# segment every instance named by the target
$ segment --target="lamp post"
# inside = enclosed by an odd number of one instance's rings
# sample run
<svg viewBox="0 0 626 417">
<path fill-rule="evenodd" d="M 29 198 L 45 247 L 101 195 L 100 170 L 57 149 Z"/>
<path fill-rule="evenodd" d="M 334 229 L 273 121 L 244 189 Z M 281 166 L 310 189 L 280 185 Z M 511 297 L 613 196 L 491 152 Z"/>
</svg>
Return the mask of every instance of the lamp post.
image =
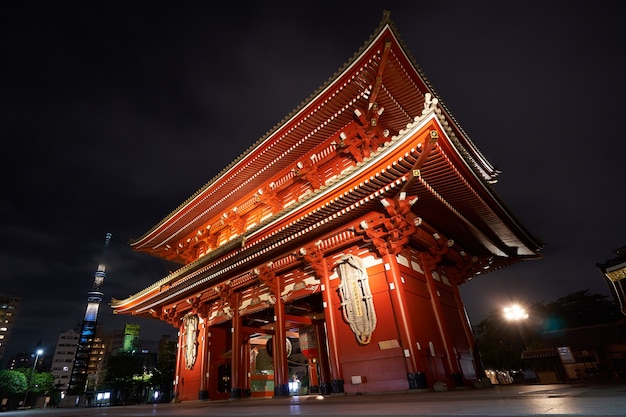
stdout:
<svg viewBox="0 0 626 417">
<path fill-rule="evenodd" d="M 518 305 L 512 305 L 504 308 L 504 315 L 507 320 L 515 322 L 517 326 L 519 332 L 524 345 L 524 348 L 527 349 L 527 344 L 523 333 L 520 325 L 520 321 L 528 319 L 529 316 L 525 309 Z"/>
<path fill-rule="evenodd" d="M 27 381 L 27 385 L 25 394 L 23 402 L 23 406 L 26 407 L 26 402 L 29 390 L 31 384 L 33 379 L 36 366 L 40 355 L 44 353 L 42 349 L 38 349 L 36 352 L 36 355 L 32 370 L 30 376 Z"/>
</svg>

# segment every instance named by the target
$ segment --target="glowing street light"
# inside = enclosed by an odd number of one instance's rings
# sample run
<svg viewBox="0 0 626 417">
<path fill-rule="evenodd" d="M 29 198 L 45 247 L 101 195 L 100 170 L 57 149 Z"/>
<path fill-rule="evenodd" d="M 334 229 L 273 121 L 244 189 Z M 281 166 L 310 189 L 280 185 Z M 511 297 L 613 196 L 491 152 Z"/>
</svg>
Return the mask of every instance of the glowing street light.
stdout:
<svg viewBox="0 0 626 417">
<path fill-rule="evenodd" d="M 518 305 L 511 305 L 513 306 L 505 307 L 504 310 L 505 318 L 510 321 L 518 321 L 523 320 L 528 318 L 529 316 L 525 309 Z"/>
<path fill-rule="evenodd" d="M 523 307 L 516 304 L 511 306 L 504 308 L 504 316 L 508 321 L 512 321 L 516 323 L 519 332 L 521 337 L 524 344 L 524 348 L 527 349 L 527 344 L 520 325 L 521 321 L 528 319 L 529 315 L 528 314 Z"/>
<path fill-rule="evenodd" d="M 36 352 L 36 355 L 31 374 L 27 381 L 27 385 L 25 394 L 23 402 L 23 407 L 26 407 L 26 402 L 30 386 L 32 382 L 34 375 L 35 370 L 38 360 L 39 356 L 43 354 L 43 350 L 39 348 Z"/>
</svg>

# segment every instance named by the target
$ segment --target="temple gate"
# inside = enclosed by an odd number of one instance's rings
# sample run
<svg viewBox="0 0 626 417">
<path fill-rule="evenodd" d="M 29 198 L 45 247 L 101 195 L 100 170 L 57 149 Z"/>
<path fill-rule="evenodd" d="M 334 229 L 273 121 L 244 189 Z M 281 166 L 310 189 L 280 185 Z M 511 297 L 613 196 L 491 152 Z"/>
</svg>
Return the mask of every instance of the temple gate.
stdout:
<svg viewBox="0 0 626 417">
<path fill-rule="evenodd" d="M 355 57 L 313 95 L 224 170 L 147 233 L 130 244 L 135 250 L 182 264 L 179 269 L 127 299 L 111 302 L 116 313 L 147 316 L 168 322 L 180 330 L 175 388 L 178 401 L 266 396 L 286 396 L 306 393 L 337 394 L 431 390 L 438 380 L 451 389 L 470 385 L 482 374 L 469 324 L 458 287 L 472 278 L 529 259 L 539 259 L 542 244 L 530 234 L 501 201 L 492 187 L 498 173 L 479 151 L 436 94 L 400 40 L 387 13 L 376 31 Z"/>
</svg>

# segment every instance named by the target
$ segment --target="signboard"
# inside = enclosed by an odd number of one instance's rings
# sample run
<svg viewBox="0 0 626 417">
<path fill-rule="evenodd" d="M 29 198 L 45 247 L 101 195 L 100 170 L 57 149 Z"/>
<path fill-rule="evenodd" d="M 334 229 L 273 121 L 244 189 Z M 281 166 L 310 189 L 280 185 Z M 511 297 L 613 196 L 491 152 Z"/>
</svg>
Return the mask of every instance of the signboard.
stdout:
<svg viewBox="0 0 626 417">
<path fill-rule="evenodd" d="M 570 347 L 558 347 L 557 350 L 562 363 L 566 364 L 567 363 L 576 363 L 576 361 L 571 351 Z"/>
</svg>

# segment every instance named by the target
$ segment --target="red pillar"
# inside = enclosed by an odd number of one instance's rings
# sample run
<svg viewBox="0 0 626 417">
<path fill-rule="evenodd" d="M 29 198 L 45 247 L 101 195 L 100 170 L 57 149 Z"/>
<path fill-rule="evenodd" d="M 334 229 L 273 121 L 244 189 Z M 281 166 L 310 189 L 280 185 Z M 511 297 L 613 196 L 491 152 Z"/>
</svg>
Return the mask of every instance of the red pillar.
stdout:
<svg viewBox="0 0 626 417">
<path fill-rule="evenodd" d="M 236 292 L 233 296 L 233 304 L 230 309 L 233 313 L 231 330 L 232 334 L 232 348 L 231 352 L 232 356 L 231 373 L 231 398 L 238 398 L 242 397 L 243 389 L 242 372 L 242 343 L 241 318 L 238 309 L 240 298 L 240 294 Z"/>
<path fill-rule="evenodd" d="M 274 306 L 275 318 L 275 324 L 273 340 L 274 381 L 275 386 L 274 390 L 275 396 L 289 396 L 289 380 L 287 360 L 286 349 L 286 336 L 285 313 L 285 306 L 280 296 L 282 287 L 280 277 L 276 277 L 275 284 L 275 289 L 276 302 Z"/>
<path fill-rule="evenodd" d="M 181 401 L 177 399 L 181 393 L 182 379 L 181 374 L 181 370 L 183 358 L 182 356 L 183 344 L 183 333 L 182 329 L 183 325 L 181 321 L 178 328 L 177 352 L 176 367 L 175 375 L 174 392 L 174 399 L 176 402 Z"/>
<path fill-rule="evenodd" d="M 471 328 L 471 324 L 468 317 L 463 304 L 458 287 L 459 286 L 455 284 L 453 288 L 454 292 L 454 295 L 461 321 L 463 325 L 468 345 L 473 358 L 476 376 L 480 378 L 486 375 L 485 374 L 480 357 L 476 349 L 476 344 L 473 332 Z"/>
<path fill-rule="evenodd" d="M 423 252 L 421 255 L 424 272 L 426 279 L 430 297 L 437 324 L 443 343 L 446 355 L 447 365 L 449 372 L 458 374 L 459 370 L 458 362 L 452 345 L 450 342 L 449 333 L 444 316 L 438 292 L 432 272 L 428 266 L 429 262 L 428 255 Z"/>
<path fill-rule="evenodd" d="M 275 299 L 274 308 L 274 335 L 272 340 L 273 352 L 274 376 L 274 392 L 275 396 L 289 396 L 289 380 L 286 351 L 286 335 L 285 312 L 285 307 L 281 298 L 282 288 L 281 277 L 275 275 L 271 269 L 272 263 L 261 266 L 254 270 L 260 281 L 267 285 Z"/>
<path fill-rule="evenodd" d="M 319 392 L 322 392 L 322 384 L 327 384 L 324 386 L 330 386 L 331 381 L 330 372 L 327 337 L 324 331 L 323 323 L 319 322 L 315 322 L 313 327 L 318 345 L 318 355 L 319 377 L 318 386 Z"/>
<path fill-rule="evenodd" d="M 300 350 L 307 360 L 309 380 L 309 393 L 318 393 L 319 391 L 318 365 L 320 356 L 320 346 L 317 335 L 318 331 L 314 322 L 313 325 L 304 328 L 300 328 Z"/>
<path fill-rule="evenodd" d="M 318 358 L 310 358 L 312 359 L 307 359 L 308 363 L 309 377 L 309 387 L 310 393 L 318 393 L 319 391 L 318 366 L 317 368 Z"/>
<path fill-rule="evenodd" d="M 250 361 L 250 334 L 246 334 L 242 342 L 242 361 L 241 365 L 243 382 L 243 397 L 249 397 L 251 393 L 251 389 L 250 380 L 251 376 Z"/>
<path fill-rule="evenodd" d="M 396 256 L 392 254 L 385 254 L 383 258 L 385 273 L 387 280 L 390 285 L 390 294 L 400 340 L 404 353 L 407 373 L 411 374 L 418 371 L 418 366 L 417 362 L 418 358 L 417 346 L 417 342 L 414 335 L 413 326 L 407 302 L 404 284 L 402 280 L 397 262 Z"/>
<path fill-rule="evenodd" d="M 201 317 L 201 343 L 202 349 L 199 353 L 200 359 L 200 386 L 199 399 L 208 399 L 208 384 L 209 348 L 209 328 L 205 317 Z"/>
<path fill-rule="evenodd" d="M 330 371 L 330 376 L 332 380 L 337 380 L 342 379 L 342 375 L 340 367 L 339 356 L 339 351 L 337 331 L 337 318 L 335 314 L 336 306 L 338 305 L 336 299 L 331 291 L 330 277 L 328 272 L 325 268 L 322 273 L 321 280 L 323 287 L 322 295 L 325 306 L 325 316 L 327 328 L 327 335 Z M 326 383 L 331 382 L 326 380 L 324 382 Z"/>
</svg>

